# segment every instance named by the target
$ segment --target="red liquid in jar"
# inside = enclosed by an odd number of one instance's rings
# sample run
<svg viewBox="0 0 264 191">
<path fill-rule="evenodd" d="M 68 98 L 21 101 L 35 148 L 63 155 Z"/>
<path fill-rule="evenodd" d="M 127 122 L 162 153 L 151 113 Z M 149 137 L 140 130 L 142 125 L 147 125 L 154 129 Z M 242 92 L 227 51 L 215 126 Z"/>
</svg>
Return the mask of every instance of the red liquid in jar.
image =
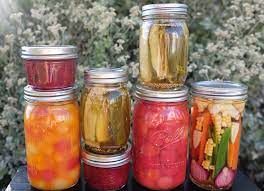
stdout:
<svg viewBox="0 0 264 191">
<path fill-rule="evenodd" d="M 85 164 L 84 165 L 84 175 L 86 180 L 90 186 L 98 190 L 117 190 L 121 188 L 127 184 L 129 172 L 129 163 L 128 163 L 118 167 L 108 168 L 106 168 L 96 167 Z"/>
<path fill-rule="evenodd" d="M 154 102 L 138 100 L 135 106 L 134 115 L 133 142 L 132 152 L 133 162 L 133 167 L 135 179 L 142 185 L 153 190 L 167 190 L 175 188 L 183 183 L 185 178 L 186 172 L 187 148 L 187 139 L 189 123 L 189 113 L 186 101 L 176 103 Z"/>
<path fill-rule="evenodd" d="M 28 83 L 30 86 L 31 84 L 34 88 L 41 89 L 56 89 L 69 87 L 73 86 L 75 81 L 76 63 L 77 63 L 76 59 L 68 59 L 64 60 L 25 60 L 25 67 L 27 75 Z"/>
</svg>

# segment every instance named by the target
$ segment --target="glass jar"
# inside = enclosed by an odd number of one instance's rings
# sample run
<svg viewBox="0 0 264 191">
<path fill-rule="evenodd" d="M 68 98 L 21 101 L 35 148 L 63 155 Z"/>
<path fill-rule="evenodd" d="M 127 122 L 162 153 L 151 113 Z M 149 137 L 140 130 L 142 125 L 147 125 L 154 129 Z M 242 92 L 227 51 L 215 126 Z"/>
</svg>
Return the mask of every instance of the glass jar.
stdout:
<svg viewBox="0 0 264 191">
<path fill-rule="evenodd" d="M 97 190 L 118 190 L 122 188 L 127 184 L 129 173 L 131 154 L 131 146 L 132 145 L 128 144 L 126 151 L 122 152 L 118 154 L 108 155 L 103 155 L 91 153 L 84 150 L 82 153 L 82 159 L 84 163 L 84 176 L 89 185 L 93 188 Z"/>
<path fill-rule="evenodd" d="M 184 87 L 177 90 L 155 90 L 139 85 L 136 87 L 135 94 L 136 100 L 134 108 L 133 125 L 133 139 L 132 153 L 134 176 L 137 182 L 146 187 L 153 190 L 167 190 L 175 188 L 184 182 L 186 173 L 187 148 L 188 138 L 189 116 L 187 101 L 188 88 Z"/>
<path fill-rule="evenodd" d="M 140 32 L 140 48 L 139 52 L 140 56 L 140 80 L 142 84 L 152 87 L 161 88 L 170 88 L 183 86 L 187 76 L 188 41 L 189 33 L 186 22 L 187 16 L 187 6 L 184 4 L 179 4 L 176 3 L 172 4 L 153 4 L 142 6 L 142 21 Z"/>
<path fill-rule="evenodd" d="M 22 52 L 21 57 L 23 58 L 28 82 L 28 84 L 32 86 L 37 89 L 57 89 L 70 87 L 74 86 L 77 61 L 77 48 L 73 46 L 66 45 L 62 46 L 51 46 L 45 45 L 43 46 L 34 46 L 22 47 Z"/>
<path fill-rule="evenodd" d="M 237 83 L 221 81 L 204 81 L 202 82 L 197 82 L 192 84 L 191 94 L 192 96 L 192 110 L 191 108 L 192 126 L 190 136 L 190 179 L 197 185 L 205 189 L 212 190 L 227 189 L 231 187 L 235 177 L 237 169 L 241 133 L 242 129 L 242 123 L 243 113 L 247 96 L 247 86 Z"/>
<path fill-rule="evenodd" d="M 128 90 L 126 86 L 127 78 L 127 72 L 121 68 L 117 69 L 101 68 L 96 69 L 88 69 L 84 71 L 85 79 L 85 87 L 82 93 L 81 102 L 81 119 L 82 135 L 85 145 L 86 150 L 100 154 L 113 154 L 125 150 L 130 132 L 130 99 Z"/>
<path fill-rule="evenodd" d="M 25 135 L 26 153 L 28 176 L 29 181 L 32 186 L 38 189 L 45 190 L 59 190 L 68 188 L 74 186 L 78 181 L 80 174 L 80 141 L 79 118 L 79 111 L 78 104 L 76 100 L 75 89 L 71 88 L 66 90 L 50 91 L 36 91 L 30 86 L 26 86 L 24 89 L 24 97 L 26 101 L 24 116 L 24 125 Z"/>
</svg>

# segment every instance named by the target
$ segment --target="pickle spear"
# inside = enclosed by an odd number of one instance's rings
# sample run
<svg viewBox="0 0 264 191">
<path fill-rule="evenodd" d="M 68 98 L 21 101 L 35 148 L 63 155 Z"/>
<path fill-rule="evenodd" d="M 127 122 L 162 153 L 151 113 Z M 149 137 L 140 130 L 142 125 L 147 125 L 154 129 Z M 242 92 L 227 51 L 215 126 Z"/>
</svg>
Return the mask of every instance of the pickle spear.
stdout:
<svg viewBox="0 0 264 191">
<path fill-rule="evenodd" d="M 119 145 L 123 143 L 125 138 L 124 125 L 123 111 L 122 104 L 122 93 L 121 95 L 119 91 L 114 91 L 116 92 L 109 92 L 110 108 L 109 107 L 110 117 L 110 124 L 111 128 L 113 135 L 112 133 L 113 142 L 115 145 Z"/>
<path fill-rule="evenodd" d="M 150 82 L 152 79 L 152 67 L 151 63 L 149 50 L 148 45 L 148 38 L 149 32 L 148 28 L 143 28 L 141 29 L 140 42 L 139 41 L 140 45 L 139 44 L 140 49 L 139 54 L 140 52 L 140 76 L 142 80 L 146 82 Z M 149 27 L 148 25 L 147 27 Z M 147 34 L 144 34 L 145 33 Z"/>
<path fill-rule="evenodd" d="M 103 143 L 107 142 L 111 139 L 110 138 L 108 127 L 109 120 L 108 119 L 108 102 L 107 97 L 103 96 L 102 105 L 100 104 L 97 105 L 101 107 L 96 109 L 98 109 L 98 117 L 96 123 L 96 138 L 98 142 Z"/>
<path fill-rule="evenodd" d="M 151 29 L 150 28 L 149 41 L 149 46 L 151 58 L 151 62 L 152 66 L 156 73 L 158 79 L 156 80 L 162 80 L 166 79 L 167 74 L 168 70 L 168 54 L 166 46 L 165 35 L 165 27 L 167 26 L 153 25 Z"/>
<path fill-rule="evenodd" d="M 179 60 L 179 56 L 180 56 L 177 50 L 178 50 L 178 46 L 180 45 L 178 41 L 180 40 L 177 37 L 177 33 L 174 32 L 174 30 L 170 31 L 170 29 L 166 29 L 168 30 L 166 34 L 165 38 L 168 44 L 167 48 L 168 54 L 168 65 L 169 69 L 168 74 L 168 79 L 171 83 L 175 83 L 177 80 L 177 60 Z"/>
<path fill-rule="evenodd" d="M 83 132 L 85 141 L 86 141 L 90 142 L 86 144 L 88 144 L 95 142 L 95 131 L 97 120 L 97 111 L 93 104 L 92 100 L 87 95 L 83 108 L 84 106 L 83 121 Z"/>
</svg>

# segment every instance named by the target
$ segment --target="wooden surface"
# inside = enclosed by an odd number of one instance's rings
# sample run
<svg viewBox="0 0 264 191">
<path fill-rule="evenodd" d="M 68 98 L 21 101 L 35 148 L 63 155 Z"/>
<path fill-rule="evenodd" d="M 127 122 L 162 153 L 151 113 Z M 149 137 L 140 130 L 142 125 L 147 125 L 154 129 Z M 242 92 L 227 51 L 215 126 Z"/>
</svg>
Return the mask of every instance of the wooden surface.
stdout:
<svg viewBox="0 0 264 191">
<path fill-rule="evenodd" d="M 6 190 L 7 191 L 30 191 L 35 190 L 37 189 L 32 188 L 28 182 L 26 168 L 26 166 L 21 166 L 23 167 L 20 167 L 10 183 Z M 260 191 L 260 189 L 246 176 L 240 171 L 237 174 L 235 181 L 232 188 L 229 190 L 234 191 Z M 141 187 L 133 178 L 132 171 L 130 174 L 129 181 L 126 187 L 125 187 L 120 191 L 148 191 L 148 189 Z M 67 189 L 67 191 L 93 191 L 83 179 L 83 177 L 82 177 L 77 185 L 70 189 Z M 175 191 L 200 191 L 203 189 L 198 188 L 187 179 L 184 184 L 180 187 L 176 189 L 173 190 Z"/>
</svg>

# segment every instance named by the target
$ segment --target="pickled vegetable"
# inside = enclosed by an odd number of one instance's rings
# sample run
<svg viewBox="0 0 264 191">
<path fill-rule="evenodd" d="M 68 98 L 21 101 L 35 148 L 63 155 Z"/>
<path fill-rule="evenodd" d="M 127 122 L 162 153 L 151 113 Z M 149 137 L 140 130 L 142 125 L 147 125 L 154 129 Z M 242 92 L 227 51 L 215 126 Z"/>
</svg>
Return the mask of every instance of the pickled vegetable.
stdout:
<svg viewBox="0 0 264 191">
<path fill-rule="evenodd" d="M 191 179 L 203 188 L 212 189 L 226 189 L 231 186 L 235 176 L 237 168 L 240 137 L 242 126 L 242 120 L 245 101 L 241 100 L 214 100 L 197 97 L 193 97 L 192 110 L 191 114 L 192 118 L 191 141 L 190 150 L 191 148 Z"/>
<path fill-rule="evenodd" d="M 153 190 L 169 190 L 175 188 L 184 182 L 186 172 L 187 152 L 187 138 L 189 122 L 189 114 L 186 101 L 175 103 L 149 102 L 151 101 L 138 100 L 134 107 L 133 128 L 133 167 L 135 179 L 143 186 Z"/>
<path fill-rule="evenodd" d="M 24 115 L 24 120 L 26 147 L 27 166 L 29 182 L 34 187 L 43 190 L 60 190 L 69 188 L 77 183 L 80 175 L 80 142 L 79 119 L 79 114 L 78 105 L 76 102 L 68 101 L 69 102 L 51 103 L 27 103 Z"/>
<path fill-rule="evenodd" d="M 187 68 L 188 46 L 188 37 L 189 33 L 186 24 L 183 22 L 176 22 L 172 24 L 150 24 L 146 22 L 142 25 L 141 29 L 140 42 L 140 78 L 142 83 L 148 86 L 162 88 L 169 88 L 181 86 L 183 85 L 187 75 Z"/>
<path fill-rule="evenodd" d="M 96 153 L 100 153 L 104 154 L 115 153 L 126 148 L 126 143 L 127 143 L 130 131 L 130 100 L 127 89 L 123 86 L 113 87 L 109 88 L 109 87 L 100 86 L 98 87 L 86 87 L 82 95 L 81 104 L 81 124 L 83 136 L 85 144 L 85 148 Z"/>
</svg>

